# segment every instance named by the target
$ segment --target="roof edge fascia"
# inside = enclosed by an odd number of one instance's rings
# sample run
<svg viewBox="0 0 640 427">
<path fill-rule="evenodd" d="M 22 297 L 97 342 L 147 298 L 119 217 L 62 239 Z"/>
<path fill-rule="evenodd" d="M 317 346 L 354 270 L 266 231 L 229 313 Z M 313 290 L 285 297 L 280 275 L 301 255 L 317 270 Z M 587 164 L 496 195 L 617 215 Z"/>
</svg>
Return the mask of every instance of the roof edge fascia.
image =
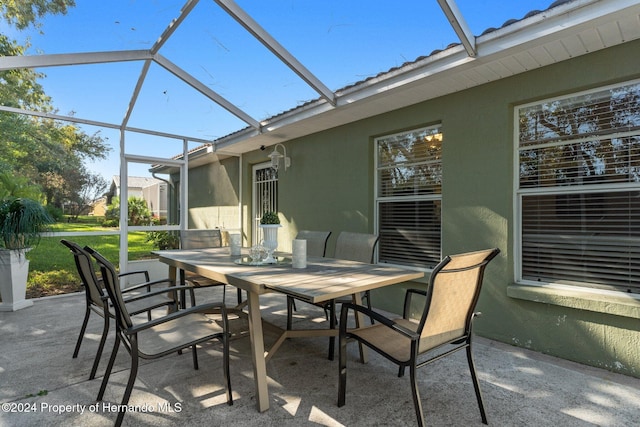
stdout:
<svg viewBox="0 0 640 427">
<path fill-rule="evenodd" d="M 598 0 L 575 0 L 532 16 L 477 37 L 478 56 L 470 58 L 462 45 L 457 45 L 414 62 L 398 68 L 337 92 L 343 105 L 381 95 L 390 90 L 432 77 L 436 77 L 452 70 L 464 70 L 494 60 L 499 57 L 510 55 L 513 49 L 529 46 L 543 45 L 559 33 L 571 31 L 586 25 L 591 25 L 599 20 L 609 19 L 613 14 L 623 16 L 628 8 L 639 6 L 637 0 L 612 0 L 605 2 Z M 566 19 L 568 14 L 572 15 L 571 23 Z"/>
<path fill-rule="evenodd" d="M 501 51 L 507 52 L 511 48 L 521 47 L 528 44 L 539 44 L 536 40 L 547 40 L 556 34 L 566 32 L 579 30 L 586 26 L 592 27 L 599 22 L 608 21 L 613 17 L 623 17 L 627 15 L 629 10 L 638 7 L 638 0 L 573 0 L 572 2 L 560 5 L 549 10 L 541 12 L 525 19 L 487 33 L 478 38 L 483 50 L 481 54 L 485 57 Z"/>
<path fill-rule="evenodd" d="M 200 166 L 203 164 L 230 158 L 237 158 L 241 156 L 241 154 L 222 151 L 223 150 L 216 150 L 216 147 L 211 143 L 206 143 L 188 151 L 187 155 L 188 160 L 187 164 L 189 169 Z M 167 174 L 176 173 L 176 166 L 163 161 L 152 165 L 149 172 L 156 173 Z M 184 156 L 182 153 L 172 158 L 173 161 L 184 162 Z"/>
</svg>

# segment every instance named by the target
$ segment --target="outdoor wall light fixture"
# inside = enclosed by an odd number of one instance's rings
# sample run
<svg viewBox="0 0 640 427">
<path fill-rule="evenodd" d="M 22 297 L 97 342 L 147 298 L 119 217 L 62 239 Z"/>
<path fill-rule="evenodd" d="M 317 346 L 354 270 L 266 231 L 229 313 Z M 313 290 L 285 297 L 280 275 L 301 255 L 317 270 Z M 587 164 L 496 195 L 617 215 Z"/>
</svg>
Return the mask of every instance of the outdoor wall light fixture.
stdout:
<svg viewBox="0 0 640 427">
<path fill-rule="evenodd" d="M 290 157 L 287 157 L 286 148 L 283 144 L 276 144 L 272 153 L 268 156 L 271 160 L 271 166 L 276 172 L 279 168 L 280 159 L 284 159 L 284 166 L 285 172 L 291 165 L 291 161 Z M 278 151 L 278 147 L 282 148 L 284 155 Z"/>
</svg>

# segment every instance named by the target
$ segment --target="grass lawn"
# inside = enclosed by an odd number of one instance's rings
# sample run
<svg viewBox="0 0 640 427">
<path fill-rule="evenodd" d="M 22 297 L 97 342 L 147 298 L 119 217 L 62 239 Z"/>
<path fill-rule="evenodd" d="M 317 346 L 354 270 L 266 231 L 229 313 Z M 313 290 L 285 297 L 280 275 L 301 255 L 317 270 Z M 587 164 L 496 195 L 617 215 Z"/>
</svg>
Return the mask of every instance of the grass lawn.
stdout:
<svg viewBox="0 0 640 427">
<path fill-rule="evenodd" d="M 27 298 L 34 298 L 43 296 L 82 291 L 73 256 L 69 250 L 59 242 L 64 237 L 43 237 L 38 246 L 27 253 L 27 257 L 30 261 L 29 274 L 27 289 Z M 92 235 L 88 236 L 72 236 L 64 238 L 75 242 L 82 246 L 88 245 L 94 248 L 117 266 L 119 261 L 119 235 L 113 235 L 97 236 Z M 129 260 L 137 260 L 151 257 L 150 251 L 154 249 L 151 242 L 146 242 L 146 233 L 142 232 L 129 233 Z M 100 227 L 97 221 L 88 218 L 77 222 L 61 222 L 54 225 L 51 230 L 57 232 L 70 231 L 113 231 L 113 229 Z"/>
</svg>

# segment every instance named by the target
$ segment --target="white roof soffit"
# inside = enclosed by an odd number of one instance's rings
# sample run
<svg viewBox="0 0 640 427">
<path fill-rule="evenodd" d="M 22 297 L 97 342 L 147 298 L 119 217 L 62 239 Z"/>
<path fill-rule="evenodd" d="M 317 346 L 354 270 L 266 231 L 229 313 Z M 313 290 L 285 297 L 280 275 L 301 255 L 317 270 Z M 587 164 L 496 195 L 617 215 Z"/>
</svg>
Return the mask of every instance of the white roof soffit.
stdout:
<svg viewBox="0 0 640 427">
<path fill-rule="evenodd" d="M 261 122 L 262 132 L 247 128 L 214 141 L 216 149 L 240 153 L 292 139 L 376 115 L 528 71 L 640 38 L 640 3 L 636 0 L 574 0 L 526 18 L 475 38 L 476 57 L 470 57 L 464 45 L 457 45 L 337 91 L 335 108 L 323 99 L 318 99 Z"/>
</svg>

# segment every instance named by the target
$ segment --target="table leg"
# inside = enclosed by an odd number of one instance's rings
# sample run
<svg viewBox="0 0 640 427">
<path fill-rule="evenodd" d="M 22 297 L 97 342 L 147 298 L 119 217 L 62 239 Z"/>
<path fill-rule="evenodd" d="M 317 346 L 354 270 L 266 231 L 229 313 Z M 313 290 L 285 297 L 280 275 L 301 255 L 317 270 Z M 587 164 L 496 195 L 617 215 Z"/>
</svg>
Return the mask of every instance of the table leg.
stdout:
<svg viewBox="0 0 640 427">
<path fill-rule="evenodd" d="M 360 357 L 361 363 L 368 363 L 368 349 L 362 343 L 358 342 L 359 347 Z M 361 312 L 355 311 L 355 319 L 356 327 L 359 328 L 364 325 L 364 316 Z M 358 305 L 362 305 L 362 298 L 361 293 L 357 293 L 352 295 L 352 302 Z"/>
<path fill-rule="evenodd" d="M 168 278 L 175 287 L 176 284 L 177 272 L 177 268 L 174 266 L 169 266 L 168 271 Z"/>
<path fill-rule="evenodd" d="M 176 267 L 170 266 L 169 265 L 168 272 L 168 280 L 170 280 L 170 285 L 172 286 L 176 286 Z M 166 295 L 171 298 L 175 295 L 178 299 L 175 303 L 175 310 L 177 311 L 180 307 L 180 298 L 174 291 L 173 296 L 170 292 Z M 168 315 L 171 311 L 171 308 L 168 308 L 167 313 Z"/>
<path fill-rule="evenodd" d="M 179 277 L 180 277 L 178 286 L 185 286 L 186 284 L 186 275 L 185 270 L 181 269 L 180 268 Z M 180 291 L 181 308 L 184 309 L 186 308 L 186 292 L 184 289 Z M 192 304 L 194 304 L 193 302 L 192 300 Z"/>
<path fill-rule="evenodd" d="M 269 397 L 268 393 L 263 331 L 259 300 L 259 296 L 256 292 L 247 291 L 248 307 L 248 323 L 249 329 L 254 372 L 254 378 L 256 389 L 256 394 L 257 408 L 259 412 L 263 412 L 269 409 Z"/>
</svg>

